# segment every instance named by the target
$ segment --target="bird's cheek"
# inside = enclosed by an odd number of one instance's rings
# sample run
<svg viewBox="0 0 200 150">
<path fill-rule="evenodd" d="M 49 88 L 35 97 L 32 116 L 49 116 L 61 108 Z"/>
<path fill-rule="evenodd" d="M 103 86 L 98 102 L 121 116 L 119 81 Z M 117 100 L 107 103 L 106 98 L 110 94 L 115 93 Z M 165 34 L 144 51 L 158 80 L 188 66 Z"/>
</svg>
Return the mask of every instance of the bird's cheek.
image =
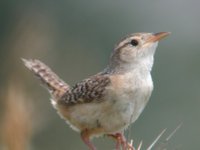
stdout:
<svg viewBox="0 0 200 150">
<path fill-rule="evenodd" d="M 137 53 L 135 51 L 133 52 L 132 50 L 131 54 L 129 51 L 129 53 L 125 53 L 121 55 L 121 59 L 127 62 L 133 61 L 132 60 L 136 57 Z"/>
</svg>

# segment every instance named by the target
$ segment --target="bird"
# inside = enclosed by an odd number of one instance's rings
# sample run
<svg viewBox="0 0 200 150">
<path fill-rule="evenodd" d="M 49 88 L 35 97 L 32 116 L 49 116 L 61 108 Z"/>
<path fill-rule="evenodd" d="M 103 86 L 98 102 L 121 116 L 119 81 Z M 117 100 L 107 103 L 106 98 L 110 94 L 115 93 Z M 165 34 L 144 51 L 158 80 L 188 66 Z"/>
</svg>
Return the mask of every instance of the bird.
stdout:
<svg viewBox="0 0 200 150">
<path fill-rule="evenodd" d="M 122 149 L 125 150 L 129 149 L 133 150 L 135 148 L 129 144 L 124 136 L 124 132 L 131 124 L 135 122 L 143 111 L 150 98 L 153 88 L 153 81 L 151 76 L 151 72 L 154 61 L 154 55 L 159 41 L 170 34 L 170 32 L 149 33 L 143 32 L 141 33 L 133 33 L 125 37 L 117 43 L 112 52 L 107 67 L 98 73 L 83 80 L 77 83 L 73 86 L 71 86 L 65 82 L 45 64 L 39 60 L 35 59 L 22 59 L 26 67 L 34 73 L 42 82 L 48 90 L 51 96 L 51 103 L 58 113 L 67 123 L 74 130 L 80 133 L 82 140 L 90 150 L 96 150 L 96 148 L 92 142 L 92 138 L 104 135 L 116 139 L 116 150 Z"/>
</svg>

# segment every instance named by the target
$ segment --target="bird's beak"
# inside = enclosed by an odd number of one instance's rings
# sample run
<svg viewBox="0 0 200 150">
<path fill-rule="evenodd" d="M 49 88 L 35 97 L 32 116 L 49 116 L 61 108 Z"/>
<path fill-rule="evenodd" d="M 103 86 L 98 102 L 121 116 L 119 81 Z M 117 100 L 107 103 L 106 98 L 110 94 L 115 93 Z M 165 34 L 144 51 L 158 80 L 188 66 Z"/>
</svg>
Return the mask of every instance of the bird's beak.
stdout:
<svg viewBox="0 0 200 150">
<path fill-rule="evenodd" d="M 156 33 L 151 36 L 147 39 L 145 43 L 153 43 L 159 41 L 170 34 L 172 33 L 169 32 L 158 32 L 160 33 Z"/>
</svg>

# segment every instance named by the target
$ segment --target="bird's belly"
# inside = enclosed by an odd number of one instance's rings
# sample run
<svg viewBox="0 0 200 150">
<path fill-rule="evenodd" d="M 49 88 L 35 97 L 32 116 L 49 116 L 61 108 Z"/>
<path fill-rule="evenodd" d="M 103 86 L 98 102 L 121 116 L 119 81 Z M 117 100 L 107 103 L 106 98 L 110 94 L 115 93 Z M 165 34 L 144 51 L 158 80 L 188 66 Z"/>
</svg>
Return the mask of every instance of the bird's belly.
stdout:
<svg viewBox="0 0 200 150">
<path fill-rule="evenodd" d="M 63 108 L 59 108 L 60 113 L 75 130 L 81 131 L 85 129 L 93 129 L 100 128 L 104 130 L 104 133 L 111 133 L 120 131 L 125 129 L 126 127 L 137 119 L 143 110 L 147 103 L 152 91 L 153 86 L 150 81 L 150 84 L 143 84 L 143 82 L 139 82 L 137 86 L 133 86 L 129 84 L 130 86 L 126 87 L 122 85 L 118 87 L 114 86 L 108 89 L 109 93 L 105 98 L 105 99 L 98 103 L 91 103 L 79 104 L 62 109 Z"/>
<path fill-rule="evenodd" d="M 145 106 L 147 101 L 149 97 L 142 95 L 144 96 L 138 96 L 134 97 L 125 95 L 122 94 L 122 95 L 115 97 L 112 99 L 109 98 L 99 103 L 91 103 L 81 104 L 73 106 L 71 106 L 67 109 L 68 111 L 64 113 L 63 112 L 59 113 L 62 114 L 67 121 L 71 126 L 74 130 L 81 131 L 85 129 L 89 129 L 102 128 L 105 132 L 101 134 L 107 133 L 111 133 L 120 131 L 125 129 L 126 127 L 137 119 Z M 135 91 L 132 91 L 132 94 L 135 94 Z M 60 111 L 62 111 L 61 108 Z"/>
<path fill-rule="evenodd" d="M 81 131 L 85 129 L 90 129 L 101 128 L 103 129 L 105 133 L 114 132 L 119 130 L 125 126 L 130 121 L 130 117 L 132 110 L 132 108 L 130 104 L 121 104 L 115 101 L 106 101 L 99 103 L 81 104 L 73 106 L 71 106 L 68 108 L 57 107 L 59 114 L 70 124 L 72 128 L 78 131 Z"/>
<path fill-rule="evenodd" d="M 142 112 L 148 101 L 150 96 L 150 93 L 148 93 L 141 91 L 138 88 L 137 90 L 129 91 L 129 94 L 122 94 L 115 99 L 111 100 L 109 115 L 108 117 L 108 115 L 103 118 L 103 122 L 107 123 L 105 125 L 106 129 L 110 130 L 111 132 L 115 132 L 120 130 L 124 130 L 126 128 L 137 119 Z M 114 131 L 111 130 L 115 129 L 114 130 Z"/>
</svg>

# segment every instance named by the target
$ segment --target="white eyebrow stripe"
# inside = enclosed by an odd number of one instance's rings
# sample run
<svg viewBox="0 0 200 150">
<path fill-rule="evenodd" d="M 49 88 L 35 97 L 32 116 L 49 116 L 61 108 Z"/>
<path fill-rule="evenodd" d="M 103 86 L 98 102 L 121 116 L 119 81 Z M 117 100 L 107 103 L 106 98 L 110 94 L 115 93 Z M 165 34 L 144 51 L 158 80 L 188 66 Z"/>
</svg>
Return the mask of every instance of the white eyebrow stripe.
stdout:
<svg viewBox="0 0 200 150">
<path fill-rule="evenodd" d="M 116 48 L 117 49 L 122 48 L 129 44 L 131 40 L 135 39 L 136 40 L 140 41 L 141 39 L 141 37 L 139 36 L 131 36 L 125 39 L 121 42 L 120 42 Z M 139 43 L 140 43 L 140 42 L 139 41 Z"/>
</svg>

